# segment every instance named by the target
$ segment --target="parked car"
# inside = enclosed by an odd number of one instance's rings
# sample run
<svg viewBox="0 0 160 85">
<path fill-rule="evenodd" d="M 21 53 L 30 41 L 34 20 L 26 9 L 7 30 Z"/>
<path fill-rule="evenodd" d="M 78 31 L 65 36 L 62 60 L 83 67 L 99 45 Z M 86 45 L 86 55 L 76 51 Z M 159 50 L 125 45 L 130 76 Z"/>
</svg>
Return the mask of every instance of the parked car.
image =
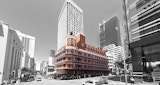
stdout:
<svg viewBox="0 0 160 85">
<path fill-rule="evenodd" d="M 40 81 L 41 81 L 41 77 L 39 77 L 35 80 Z"/>
<path fill-rule="evenodd" d="M 35 80 L 34 75 L 31 75 L 28 80 L 29 81 L 34 81 Z"/>
<path fill-rule="evenodd" d="M 108 78 L 106 77 L 101 77 L 100 82 L 102 82 L 104 84 L 108 84 Z"/>
</svg>

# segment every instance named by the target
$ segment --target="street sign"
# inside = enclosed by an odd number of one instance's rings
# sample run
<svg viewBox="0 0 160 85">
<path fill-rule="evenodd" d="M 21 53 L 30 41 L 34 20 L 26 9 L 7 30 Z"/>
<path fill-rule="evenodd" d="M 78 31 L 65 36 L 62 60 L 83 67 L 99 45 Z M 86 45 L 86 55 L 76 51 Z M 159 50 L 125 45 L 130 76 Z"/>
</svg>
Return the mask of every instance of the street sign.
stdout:
<svg viewBox="0 0 160 85">
<path fill-rule="evenodd" d="M 160 83 L 160 72 L 152 72 L 152 75 L 154 82 L 159 83 Z"/>
</svg>

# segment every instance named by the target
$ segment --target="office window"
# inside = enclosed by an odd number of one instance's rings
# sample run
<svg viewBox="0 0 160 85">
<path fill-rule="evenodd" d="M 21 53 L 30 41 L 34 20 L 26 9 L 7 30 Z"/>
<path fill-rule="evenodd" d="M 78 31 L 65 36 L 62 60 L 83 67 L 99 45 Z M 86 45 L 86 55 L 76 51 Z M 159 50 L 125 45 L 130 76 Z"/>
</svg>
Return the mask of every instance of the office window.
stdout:
<svg viewBox="0 0 160 85">
<path fill-rule="evenodd" d="M 138 9 L 146 4 L 152 0 L 139 0 L 136 4 L 136 8 Z"/>
</svg>

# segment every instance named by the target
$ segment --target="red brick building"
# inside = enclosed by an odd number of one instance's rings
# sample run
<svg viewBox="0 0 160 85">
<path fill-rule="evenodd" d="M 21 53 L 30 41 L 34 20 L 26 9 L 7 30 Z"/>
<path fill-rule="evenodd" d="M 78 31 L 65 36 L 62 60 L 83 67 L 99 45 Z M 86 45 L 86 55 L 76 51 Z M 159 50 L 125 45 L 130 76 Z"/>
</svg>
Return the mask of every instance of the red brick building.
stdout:
<svg viewBox="0 0 160 85">
<path fill-rule="evenodd" d="M 76 36 L 71 35 L 67 35 L 66 38 L 65 42 L 66 44 L 62 48 L 58 50 L 58 52 L 55 57 L 55 69 L 58 75 L 64 75 L 68 77 L 79 76 L 84 77 L 89 75 L 94 76 L 100 75 L 104 75 L 108 74 L 109 70 L 108 69 L 108 61 L 104 51 L 103 52 L 101 48 L 97 48 L 92 46 L 85 43 L 85 36 L 81 34 L 77 34 Z"/>
</svg>

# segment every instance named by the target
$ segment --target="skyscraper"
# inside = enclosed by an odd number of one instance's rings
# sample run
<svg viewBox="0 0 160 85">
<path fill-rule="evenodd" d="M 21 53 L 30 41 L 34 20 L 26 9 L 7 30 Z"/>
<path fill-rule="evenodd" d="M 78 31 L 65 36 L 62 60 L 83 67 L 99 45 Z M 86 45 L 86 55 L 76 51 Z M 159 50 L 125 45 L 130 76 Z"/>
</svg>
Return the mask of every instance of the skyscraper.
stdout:
<svg viewBox="0 0 160 85">
<path fill-rule="evenodd" d="M 118 60 L 118 62 L 122 60 L 122 56 L 123 57 L 125 56 L 121 54 L 123 53 L 122 50 L 122 37 L 120 37 L 120 33 L 122 30 L 120 28 L 119 19 L 117 15 L 112 16 L 110 19 L 107 20 L 104 20 L 103 23 L 99 24 L 99 28 L 100 42 L 100 47 L 103 48 L 103 49 L 106 53 L 107 57 L 108 55 L 109 61 L 108 59 L 109 65 L 109 69 L 110 67 L 111 72 L 115 72 L 117 68 L 115 66 L 115 62 L 117 62 Z"/>
<path fill-rule="evenodd" d="M 74 34 L 72 35 L 76 35 L 78 33 L 82 33 L 83 35 L 83 10 L 71 0 L 65 0 L 64 4 L 60 13 L 58 21 L 58 40 L 57 45 L 58 43 L 57 50 L 58 50 L 64 46 L 65 39 L 66 35 L 70 33 L 71 32 Z"/>
<path fill-rule="evenodd" d="M 31 73 L 35 72 L 33 70 L 35 70 L 35 64 L 36 66 L 34 58 L 35 43 L 35 37 L 22 33 L 21 32 L 16 30 L 17 34 L 18 34 L 19 38 L 20 39 L 23 46 L 23 57 L 21 59 L 22 63 L 21 61 L 21 69 L 25 72 L 26 72 L 28 71 L 24 69 L 28 68 L 26 69 L 31 69 L 32 71 L 29 72 Z"/>
<path fill-rule="evenodd" d="M 24 49 L 24 50 L 29 56 L 29 57 L 33 58 L 34 57 L 35 45 L 35 37 L 19 32 L 21 31 L 16 31 L 19 37 L 22 42 Z"/>
<path fill-rule="evenodd" d="M 129 33 L 129 38 L 130 44 L 129 44 L 132 56 L 132 60 L 133 70 L 135 72 L 144 72 L 142 73 L 148 72 L 147 65 L 150 65 L 150 63 L 154 63 L 158 61 L 160 61 L 160 24 L 160 0 L 128 0 L 127 3 L 127 9 Z"/>
<path fill-rule="evenodd" d="M 55 50 L 50 50 L 50 54 L 48 64 L 49 66 L 53 66 L 54 64 L 54 62 Z"/>
<path fill-rule="evenodd" d="M 119 20 L 117 16 L 114 16 L 112 17 L 107 21 L 104 20 L 102 24 L 99 24 L 100 39 L 100 47 L 103 47 L 111 44 L 120 45 L 121 44 L 120 41 L 120 36 L 119 38 L 120 34 L 120 31 Z"/>
</svg>

